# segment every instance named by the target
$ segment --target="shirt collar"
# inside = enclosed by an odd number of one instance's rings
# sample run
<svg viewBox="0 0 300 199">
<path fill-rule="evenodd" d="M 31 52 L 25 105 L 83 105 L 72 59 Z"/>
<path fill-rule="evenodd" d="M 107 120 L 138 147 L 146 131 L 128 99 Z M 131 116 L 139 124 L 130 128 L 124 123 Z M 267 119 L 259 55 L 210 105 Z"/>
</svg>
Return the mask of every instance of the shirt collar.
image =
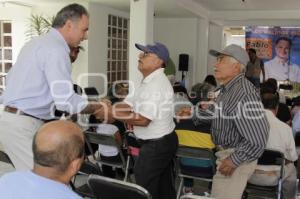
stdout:
<svg viewBox="0 0 300 199">
<path fill-rule="evenodd" d="M 264 109 L 267 116 L 270 117 L 275 118 L 276 117 L 272 111 L 267 109 Z"/>
<path fill-rule="evenodd" d="M 164 73 L 164 68 L 160 68 L 154 71 L 142 80 L 142 83 L 148 83 L 155 77 L 163 73 Z"/>
<path fill-rule="evenodd" d="M 223 85 L 220 86 L 220 91 L 223 92 L 228 90 L 244 76 L 244 73 L 242 73 L 238 75 L 228 82 L 227 84 Z"/>
<path fill-rule="evenodd" d="M 288 66 L 289 64 L 288 59 L 286 62 L 282 62 L 281 59 L 280 59 L 276 56 L 274 59 L 276 62 L 277 63 L 283 66 Z"/>
<path fill-rule="evenodd" d="M 64 46 L 64 47 L 69 54 L 70 52 L 70 48 L 69 46 L 62 35 L 58 30 L 54 28 L 50 28 L 49 33 L 50 34 L 57 38 Z"/>
</svg>

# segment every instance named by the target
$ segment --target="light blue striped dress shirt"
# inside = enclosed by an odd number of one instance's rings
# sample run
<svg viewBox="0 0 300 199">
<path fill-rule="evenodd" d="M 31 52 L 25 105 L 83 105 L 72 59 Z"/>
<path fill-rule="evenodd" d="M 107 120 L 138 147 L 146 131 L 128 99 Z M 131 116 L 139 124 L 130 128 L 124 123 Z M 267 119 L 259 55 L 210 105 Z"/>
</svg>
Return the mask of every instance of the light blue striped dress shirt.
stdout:
<svg viewBox="0 0 300 199">
<path fill-rule="evenodd" d="M 7 80 L 7 85 L 3 95 L 3 102 L 5 106 L 15 107 L 26 113 L 42 119 L 52 119 L 52 113 L 55 103 L 57 109 L 71 113 L 77 113 L 84 109 L 87 104 L 87 100 L 76 94 L 73 90 L 73 84 L 71 78 L 71 64 L 69 56 L 70 49 L 63 37 L 56 29 L 52 28 L 47 34 L 33 39 L 24 46 L 21 51 L 16 62 L 8 73 Z"/>
</svg>

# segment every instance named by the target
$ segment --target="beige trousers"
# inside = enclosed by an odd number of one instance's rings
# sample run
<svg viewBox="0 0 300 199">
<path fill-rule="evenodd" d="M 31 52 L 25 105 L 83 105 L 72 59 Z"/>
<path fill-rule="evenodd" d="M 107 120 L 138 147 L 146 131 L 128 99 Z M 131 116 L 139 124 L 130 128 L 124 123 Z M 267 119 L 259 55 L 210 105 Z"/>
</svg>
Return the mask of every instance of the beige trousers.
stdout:
<svg viewBox="0 0 300 199">
<path fill-rule="evenodd" d="M 218 199 L 241 199 L 244 190 L 246 186 L 248 180 L 254 171 L 256 167 L 257 163 L 257 159 L 255 161 L 244 163 L 235 169 L 234 173 L 230 176 L 225 176 L 221 174 L 218 170 L 217 171 L 213 178 L 212 191 L 212 197 Z M 231 155 L 230 154 L 234 152 L 234 149 L 226 149 L 228 150 L 218 151 L 216 154 L 217 158 L 217 170 L 220 165 L 220 161 L 226 158 Z"/>
<path fill-rule="evenodd" d="M 4 150 L 8 155 L 15 166 L 16 170 L 28 170 L 33 168 L 33 160 L 32 145 L 33 137 L 37 131 L 43 124 L 43 122 L 37 119 L 31 117 L 9 113 L 7 112 L 3 112 L 0 118 L 0 141 L 3 146 Z"/>
</svg>

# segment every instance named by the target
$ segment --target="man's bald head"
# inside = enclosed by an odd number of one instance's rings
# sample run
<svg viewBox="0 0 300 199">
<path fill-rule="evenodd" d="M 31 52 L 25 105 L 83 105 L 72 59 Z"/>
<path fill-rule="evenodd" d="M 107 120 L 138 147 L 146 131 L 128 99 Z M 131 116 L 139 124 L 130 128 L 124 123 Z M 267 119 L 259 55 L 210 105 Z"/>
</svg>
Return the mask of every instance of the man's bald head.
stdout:
<svg viewBox="0 0 300 199">
<path fill-rule="evenodd" d="M 34 163 L 41 166 L 54 168 L 61 172 L 65 172 L 69 165 L 74 159 L 83 157 L 84 153 L 84 136 L 80 128 L 75 124 L 71 122 L 65 121 L 54 121 L 46 124 L 41 127 L 38 131 L 34 137 L 33 142 L 33 147 Z"/>
</svg>

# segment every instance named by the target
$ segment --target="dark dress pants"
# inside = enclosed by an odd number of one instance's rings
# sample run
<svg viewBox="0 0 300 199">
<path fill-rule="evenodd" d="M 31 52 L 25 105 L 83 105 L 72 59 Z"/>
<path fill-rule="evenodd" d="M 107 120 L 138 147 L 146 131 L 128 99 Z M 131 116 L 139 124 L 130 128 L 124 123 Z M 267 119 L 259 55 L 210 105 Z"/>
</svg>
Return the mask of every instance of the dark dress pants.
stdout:
<svg viewBox="0 0 300 199">
<path fill-rule="evenodd" d="M 176 199 L 174 168 L 174 160 L 178 145 L 178 139 L 176 134 L 177 133 L 173 132 L 165 136 L 160 139 L 156 140 L 150 140 L 142 141 L 142 146 L 141 147 L 139 156 L 135 165 L 134 171 L 135 175 L 136 183 L 140 185 L 149 191 L 153 199 Z"/>
</svg>

